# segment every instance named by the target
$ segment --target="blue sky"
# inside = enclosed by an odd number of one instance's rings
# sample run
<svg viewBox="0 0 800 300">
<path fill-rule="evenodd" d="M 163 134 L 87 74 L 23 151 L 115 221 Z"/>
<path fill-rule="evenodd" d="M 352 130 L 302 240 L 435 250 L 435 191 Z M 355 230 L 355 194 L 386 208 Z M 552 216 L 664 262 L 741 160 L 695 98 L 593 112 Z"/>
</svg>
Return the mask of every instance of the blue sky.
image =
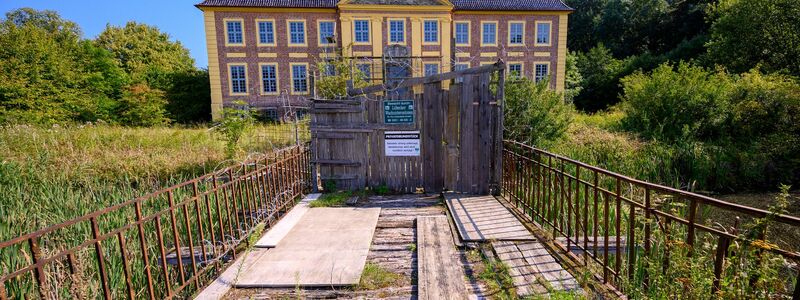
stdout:
<svg viewBox="0 0 800 300">
<path fill-rule="evenodd" d="M 194 7 L 200 0 L 62 0 L 0 0 L 0 11 L 5 19 L 5 13 L 11 10 L 23 7 L 30 7 L 41 10 L 46 9 L 57 11 L 62 17 L 77 23 L 82 30 L 85 38 L 93 38 L 103 31 L 107 24 L 121 26 L 130 21 L 135 21 L 158 27 L 161 31 L 169 34 L 171 39 L 180 41 L 183 45 L 189 49 L 198 67 L 207 68 L 207 54 L 206 50 L 202 15 L 201 11 Z"/>
</svg>

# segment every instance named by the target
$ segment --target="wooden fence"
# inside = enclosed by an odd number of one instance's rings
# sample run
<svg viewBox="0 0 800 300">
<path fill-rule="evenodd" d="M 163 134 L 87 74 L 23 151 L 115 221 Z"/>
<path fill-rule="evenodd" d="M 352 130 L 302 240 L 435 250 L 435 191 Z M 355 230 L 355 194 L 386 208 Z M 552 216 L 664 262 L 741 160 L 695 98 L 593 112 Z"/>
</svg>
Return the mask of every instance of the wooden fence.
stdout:
<svg viewBox="0 0 800 300">
<path fill-rule="evenodd" d="M 310 152 L 307 146 L 294 146 L 177 185 L 0 243 L 0 299 L 40 298 L 44 299 L 67 298 L 91 298 L 101 294 L 105 299 L 134 298 L 156 299 L 189 296 L 197 289 L 214 279 L 226 262 L 236 257 L 241 243 L 262 224 L 270 225 L 282 216 L 310 186 Z"/>
<path fill-rule="evenodd" d="M 396 191 L 413 192 L 421 186 L 428 192 L 450 190 L 474 193 L 487 193 L 492 189 L 497 190 L 500 173 L 502 111 L 504 64 L 501 60 L 496 64 L 368 87 L 349 90 L 350 98 L 345 100 L 313 100 L 311 129 L 314 163 L 319 166 L 322 182 L 333 181 L 340 188 L 353 190 L 371 186 L 385 185 Z M 398 135 L 419 133 L 419 153 L 415 155 L 393 156 L 386 152 L 389 148 L 386 137 L 393 137 L 392 132 Z M 398 100 L 413 101 L 413 122 L 402 124 L 387 122 L 384 109 L 386 102 Z M 495 93 L 490 87 L 494 71 L 499 79 Z M 458 83 L 451 84 L 448 90 L 443 89 L 443 81 L 458 79 Z M 420 94 L 413 94 L 414 86 L 422 86 Z"/>
<path fill-rule="evenodd" d="M 784 243 L 780 235 L 791 230 L 800 233 L 800 218 L 735 204 L 700 195 L 634 179 L 512 141 L 505 141 L 502 195 L 516 206 L 517 210 L 546 231 L 551 232 L 559 247 L 572 258 L 597 271 L 598 279 L 628 293 L 635 288 L 644 293 L 687 278 L 683 277 L 688 272 L 708 273 L 708 293 L 712 295 L 720 292 L 722 281 L 741 275 L 742 269 L 726 270 L 727 260 L 736 251 L 732 245 L 738 243 L 739 256 L 748 248 L 755 253 L 753 264 L 760 264 L 764 253 L 769 252 L 795 264 L 778 265 L 781 278 L 785 278 L 783 296 L 773 295 L 780 299 L 793 293 L 793 299 L 800 299 L 797 265 L 800 260 L 800 246 Z M 672 264 L 688 257 L 696 264 L 691 267 L 681 264 L 674 268 Z M 758 281 L 757 274 L 743 280 L 752 284 Z M 743 297 L 773 297 L 751 293 Z M 756 223 L 763 218 L 770 219 L 769 223 Z M 675 268 L 699 268 L 702 270 L 688 270 Z M 745 224 L 760 224 L 764 226 L 745 226 Z M 775 286 L 776 293 L 781 293 L 781 288 Z M 726 298 L 733 295 L 721 295 Z"/>
</svg>

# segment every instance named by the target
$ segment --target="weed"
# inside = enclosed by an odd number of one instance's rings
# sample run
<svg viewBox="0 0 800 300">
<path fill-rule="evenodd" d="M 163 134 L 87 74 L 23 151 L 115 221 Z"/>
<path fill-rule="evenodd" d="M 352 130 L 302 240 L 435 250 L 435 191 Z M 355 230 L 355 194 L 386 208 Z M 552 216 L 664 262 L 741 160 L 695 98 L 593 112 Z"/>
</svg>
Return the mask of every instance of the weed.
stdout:
<svg viewBox="0 0 800 300">
<path fill-rule="evenodd" d="M 417 248 L 417 247 L 416 243 L 412 243 L 407 246 L 407 249 L 412 252 L 416 252 Z"/>
<path fill-rule="evenodd" d="M 348 191 L 340 191 L 342 192 L 328 193 L 324 194 L 317 199 L 309 203 L 309 207 L 331 207 L 344 206 L 346 201 L 352 196 L 352 192 Z"/>
<path fill-rule="evenodd" d="M 356 289 L 361 290 L 373 290 L 393 286 L 397 286 L 401 284 L 404 277 L 400 274 L 393 273 L 374 263 L 368 262 L 365 266 L 359 283 Z"/>
<path fill-rule="evenodd" d="M 384 185 L 380 185 L 372 189 L 377 195 L 388 195 L 390 192 L 388 186 Z"/>
</svg>

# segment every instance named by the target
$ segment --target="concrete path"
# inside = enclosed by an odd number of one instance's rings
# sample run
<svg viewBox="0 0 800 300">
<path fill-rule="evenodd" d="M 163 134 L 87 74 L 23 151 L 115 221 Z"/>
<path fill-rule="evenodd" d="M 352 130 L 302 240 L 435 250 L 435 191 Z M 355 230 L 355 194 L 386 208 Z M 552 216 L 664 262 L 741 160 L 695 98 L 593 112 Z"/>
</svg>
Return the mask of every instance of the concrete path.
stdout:
<svg viewBox="0 0 800 300">
<path fill-rule="evenodd" d="M 296 205 L 274 226 L 260 239 L 254 244 L 254 247 L 261 248 L 274 248 L 288 233 L 299 221 L 310 208 L 309 203 L 319 198 L 321 194 L 317 193 L 315 194 L 311 194 L 305 197 Z"/>
<path fill-rule="evenodd" d="M 381 208 L 310 208 L 275 246 L 262 256 L 249 263 L 246 271 L 240 273 L 233 285 L 238 288 L 249 287 L 317 287 L 350 286 L 358 283 L 364 267 Z"/>
<path fill-rule="evenodd" d="M 512 240 L 517 241 L 536 240 L 527 228 L 520 222 L 518 218 L 514 215 L 496 199 L 492 196 L 474 196 L 450 193 L 444 195 L 447 206 L 463 241 L 468 242 L 484 242 L 492 240 Z"/>
</svg>

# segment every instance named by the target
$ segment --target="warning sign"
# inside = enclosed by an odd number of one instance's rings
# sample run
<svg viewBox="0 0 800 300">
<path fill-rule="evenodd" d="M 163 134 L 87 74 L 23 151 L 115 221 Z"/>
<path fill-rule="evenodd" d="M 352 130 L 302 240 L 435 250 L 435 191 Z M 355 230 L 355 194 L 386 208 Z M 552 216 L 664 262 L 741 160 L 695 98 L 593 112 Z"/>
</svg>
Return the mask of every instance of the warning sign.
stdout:
<svg viewBox="0 0 800 300">
<path fill-rule="evenodd" d="M 385 134 L 385 156 L 405 156 L 407 157 L 420 156 L 420 131 L 387 131 Z"/>
</svg>

